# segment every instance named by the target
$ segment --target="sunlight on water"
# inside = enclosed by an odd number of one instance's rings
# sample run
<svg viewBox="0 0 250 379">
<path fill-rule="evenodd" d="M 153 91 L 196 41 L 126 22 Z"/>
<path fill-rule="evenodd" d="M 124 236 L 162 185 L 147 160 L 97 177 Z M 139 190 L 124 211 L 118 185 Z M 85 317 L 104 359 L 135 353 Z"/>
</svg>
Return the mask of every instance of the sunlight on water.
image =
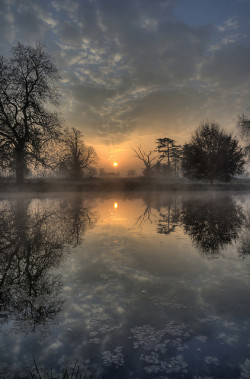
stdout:
<svg viewBox="0 0 250 379">
<path fill-rule="evenodd" d="M 28 373 L 33 364 L 32 355 L 36 358 L 37 364 L 59 372 L 64 366 L 71 367 L 77 360 L 83 373 L 87 370 L 96 377 L 113 378 L 190 378 L 201 377 L 248 378 L 250 374 L 249 350 L 250 346 L 250 311 L 249 306 L 250 284 L 250 197 L 246 195 L 173 193 L 142 194 L 113 195 L 109 194 L 94 196 L 77 194 L 56 196 L 45 198 L 16 197 L 9 200 L 4 198 L 0 203 L 1 246 L 0 265 L 0 350 L 1 356 L 0 377 L 29 377 Z M 5 376 L 7 366 L 9 376 Z"/>
</svg>

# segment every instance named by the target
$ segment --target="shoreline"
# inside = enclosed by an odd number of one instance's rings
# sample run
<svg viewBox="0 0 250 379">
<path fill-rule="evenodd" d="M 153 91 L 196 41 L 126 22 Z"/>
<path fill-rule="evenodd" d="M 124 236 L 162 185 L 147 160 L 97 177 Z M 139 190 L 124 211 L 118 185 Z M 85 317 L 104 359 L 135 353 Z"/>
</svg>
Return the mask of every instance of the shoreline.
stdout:
<svg viewBox="0 0 250 379">
<path fill-rule="evenodd" d="M 208 183 L 183 180 L 160 180 L 158 179 L 149 181 L 144 178 L 97 178 L 85 179 L 74 181 L 62 179 L 27 179 L 22 185 L 18 185 L 12 180 L 2 179 L 0 183 L 0 193 L 20 193 L 33 192 L 37 193 L 56 192 L 114 192 L 155 191 L 170 191 L 168 192 L 191 191 L 250 191 L 250 179 L 233 179 L 230 183 L 216 182 L 212 186 Z"/>
</svg>

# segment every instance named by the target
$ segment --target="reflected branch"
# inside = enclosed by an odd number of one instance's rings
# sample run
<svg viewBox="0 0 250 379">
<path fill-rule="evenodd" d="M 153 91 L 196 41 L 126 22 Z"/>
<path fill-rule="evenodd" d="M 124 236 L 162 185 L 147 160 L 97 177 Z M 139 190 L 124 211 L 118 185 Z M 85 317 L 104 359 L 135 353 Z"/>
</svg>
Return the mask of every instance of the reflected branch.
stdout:
<svg viewBox="0 0 250 379">
<path fill-rule="evenodd" d="M 79 198 L 67 199 L 66 206 L 62 207 L 60 202 L 54 202 L 50 210 L 42 206 L 36 206 L 28 201 L 22 199 L 0 203 L 0 244 L 1 248 L 0 261 L 0 324 L 5 324 L 13 320 L 16 328 L 25 332 L 35 331 L 39 327 L 42 331 L 49 322 L 53 321 L 62 308 L 63 301 L 60 297 L 62 286 L 62 279 L 60 275 L 56 275 L 53 270 L 59 267 L 65 253 L 64 247 L 69 244 L 75 246 L 80 243 L 82 235 L 90 228 L 94 227 L 97 218 L 93 211 L 82 205 Z M 80 205 L 77 209 L 76 204 Z"/>
</svg>

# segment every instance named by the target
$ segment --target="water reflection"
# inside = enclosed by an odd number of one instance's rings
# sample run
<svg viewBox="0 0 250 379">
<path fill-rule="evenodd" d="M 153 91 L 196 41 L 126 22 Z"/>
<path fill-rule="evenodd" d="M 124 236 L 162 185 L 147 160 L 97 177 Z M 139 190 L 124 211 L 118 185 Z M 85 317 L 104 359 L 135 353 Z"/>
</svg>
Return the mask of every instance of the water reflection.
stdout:
<svg viewBox="0 0 250 379">
<path fill-rule="evenodd" d="M 245 259 L 250 256 L 250 214 L 249 209 L 246 215 L 246 218 L 245 227 L 242 234 L 239 249 L 239 254 L 241 258 Z"/>
<path fill-rule="evenodd" d="M 93 226 L 96 219 L 94 213 L 87 207 L 82 206 L 78 198 L 74 198 L 45 208 L 40 204 L 35 206 L 28 200 L 19 199 L 1 203 L 0 214 L 0 244 L 1 248 L 0 261 L 0 320 L 1 326 L 14 320 L 14 329 L 25 332 L 35 331 L 38 327 L 42 330 L 49 322 L 53 321 L 63 305 L 63 301 L 60 296 L 62 284 L 60 275 L 52 274 L 52 269 L 58 267 L 62 259 L 64 253 L 63 249 L 66 244 L 76 245 L 80 239 L 79 235 L 83 233 L 88 228 Z"/>
<path fill-rule="evenodd" d="M 179 195 L 173 194 L 168 194 L 168 196 L 160 196 L 154 197 L 150 194 L 146 194 L 143 198 L 145 204 L 145 208 L 142 214 L 138 216 L 136 221 L 135 226 L 142 228 L 143 224 L 149 222 L 156 225 L 156 232 L 160 234 L 169 234 L 173 233 L 178 225 L 180 220 L 181 210 L 181 200 Z"/>
<path fill-rule="evenodd" d="M 224 196 L 215 194 L 197 195 L 195 197 L 187 195 L 169 194 L 166 196 L 159 196 L 155 199 L 149 196 L 144 197 L 145 207 L 144 212 L 138 216 L 135 225 L 141 227 L 147 222 L 153 224 L 157 233 L 168 235 L 175 232 L 178 226 L 182 227 L 184 231 L 191 239 L 194 245 L 199 249 L 202 254 L 209 255 L 214 255 L 220 252 L 238 238 L 242 227 L 245 223 L 246 219 L 241 205 L 237 204 L 234 198 L 230 196 Z M 245 237 L 242 247 L 241 254 L 245 254 L 249 251 L 250 241 L 248 237 Z"/>
<path fill-rule="evenodd" d="M 0 258 L 0 286 L 1 328 L 6 334 L 0 336 L 0 352 L 2 359 L 13 372 L 26 374 L 24 362 L 31 363 L 33 354 L 37 359 L 38 365 L 53 368 L 59 373 L 63 367 L 79 362 L 83 373 L 88 372 L 97 378 L 173 378 L 238 377 L 249 369 L 250 320 L 249 307 L 250 277 L 246 259 L 239 259 L 238 252 L 249 230 L 242 227 L 249 222 L 244 214 L 246 205 L 240 197 L 188 194 L 162 194 L 122 195 L 116 194 L 115 198 L 108 194 L 87 202 L 86 195 L 66 196 L 52 200 L 15 200 L 1 203 L 0 221 L 2 254 Z M 226 248 L 226 254 L 218 255 L 218 259 L 203 259 L 205 255 L 212 255 Z M 46 325 L 48 334 L 41 339 L 39 332 L 44 330 Z M 0 377 L 7 377 L 0 363 Z M 94 208 L 98 210 L 98 222 Z M 13 330 L 18 337 L 13 339 Z M 197 254 L 197 247 L 203 254 Z"/>
<path fill-rule="evenodd" d="M 169 198 L 169 200 L 167 204 L 165 203 L 158 211 L 159 215 L 157 225 L 157 233 L 162 234 L 169 234 L 175 231 L 176 227 L 179 225 L 181 213 L 181 207 L 180 196 L 176 195 Z"/>
<path fill-rule="evenodd" d="M 197 197 L 195 199 L 188 199 L 183 201 L 181 216 L 181 222 L 185 231 L 191 238 L 195 246 L 204 254 L 215 254 L 224 248 L 229 245 L 239 237 L 239 234 L 245 220 L 245 216 L 241 206 L 237 204 L 233 198 L 229 196 L 225 196 L 222 198 L 215 195 L 208 195 L 207 196 Z"/>
<path fill-rule="evenodd" d="M 75 246 L 79 245 L 82 241 L 81 239 L 87 230 L 92 228 L 95 226 L 97 219 L 97 215 L 90 203 L 84 203 L 81 195 L 76 195 L 66 199 L 60 200 L 60 207 L 59 212 L 57 215 L 57 230 L 61 230 L 65 238 L 65 241 L 69 244 Z"/>
</svg>

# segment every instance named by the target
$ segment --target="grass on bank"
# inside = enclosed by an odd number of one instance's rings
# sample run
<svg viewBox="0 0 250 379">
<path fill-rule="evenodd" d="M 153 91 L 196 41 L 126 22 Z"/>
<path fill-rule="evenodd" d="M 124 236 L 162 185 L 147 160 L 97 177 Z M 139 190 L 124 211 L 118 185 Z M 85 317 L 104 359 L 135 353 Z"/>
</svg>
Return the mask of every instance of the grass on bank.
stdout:
<svg viewBox="0 0 250 379">
<path fill-rule="evenodd" d="M 89 373 L 87 370 L 83 373 L 81 372 L 80 367 L 76 361 L 74 366 L 71 370 L 67 368 L 63 369 L 62 373 L 60 374 L 54 374 L 51 369 L 51 371 L 49 372 L 45 372 L 45 371 L 38 368 L 35 358 L 33 356 L 33 359 L 35 367 L 34 372 L 30 371 L 30 375 L 32 379 L 91 379 L 93 378 L 93 374 Z"/>
</svg>

